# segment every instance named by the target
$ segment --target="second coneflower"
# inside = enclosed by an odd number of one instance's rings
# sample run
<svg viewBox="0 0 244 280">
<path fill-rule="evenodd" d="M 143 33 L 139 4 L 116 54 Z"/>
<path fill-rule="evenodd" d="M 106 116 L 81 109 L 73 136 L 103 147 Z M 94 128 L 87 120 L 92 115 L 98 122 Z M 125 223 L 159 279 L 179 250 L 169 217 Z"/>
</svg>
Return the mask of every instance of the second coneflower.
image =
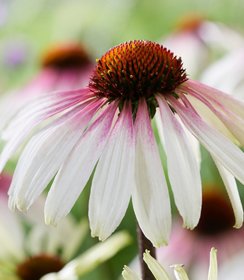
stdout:
<svg viewBox="0 0 244 280">
<path fill-rule="evenodd" d="M 212 88 L 188 79 L 180 58 L 162 46 L 154 42 L 138 40 L 121 44 L 111 49 L 98 60 L 88 88 L 49 94 L 23 109 L 9 125 L 3 134 L 8 140 L 0 158 L 1 170 L 9 158 L 26 139 L 30 132 L 42 125 L 26 146 L 19 160 L 9 192 L 10 207 L 22 210 L 28 209 L 51 180 L 55 177 L 47 198 L 45 208 L 46 223 L 55 224 L 70 211 L 82 191 L 95 168 L 89 203 L 89 216 L 92 235 L 104 240 L 117 228 L 125 214 L 131 196 L 138 223 L 146 237 L 156 246 L 167 243 L 171 226 L 171 212 L 167 185 L 151 123 L 156 112 L 160 111 L 164 135 L 164 146 L 167 157 L 168 172 L 176 204 L 187 228 L 194 228 L 199 220 L 201 208 L 201 184 L 199 168 L 183 125 L 209 150 L 222 172 L 223 178 L 229 178 L 228 184 L 235 177 L 244 183 L 244 154 L 235 144 L 244 141 L 242 122 L 244 118 L 244 105 L 230 96 Z M 228 190 L 233 202 L 239 199 L 234 183 Z M 242 213 L 238 212 L 238 225 L 242 224 Z"/>
</svg>

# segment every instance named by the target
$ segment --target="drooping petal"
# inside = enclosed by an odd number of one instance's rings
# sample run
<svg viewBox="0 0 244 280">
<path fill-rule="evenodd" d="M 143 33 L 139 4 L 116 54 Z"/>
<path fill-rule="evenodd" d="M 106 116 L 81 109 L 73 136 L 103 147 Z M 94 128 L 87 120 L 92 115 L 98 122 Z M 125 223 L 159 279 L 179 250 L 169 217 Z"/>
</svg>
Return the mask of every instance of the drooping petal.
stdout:
<svg viewBox="0 0 244 280">
<path fill-rule="evenodd" d="M 50 117 L 64 111 L 85 99 L 87 96 L 87 89 L 84 93 L 84 97 L 81 96 L 77 97 L 77 92 L 75 100 L 73 99 L 72 94 L 73 92 L 70 93 L 72 97 L 62 100 L 62 95 L 60 92 L 60 96 L 56 94 L 54 99 L 50 97 L 47 101 L 38 103 L 32 103 L 33 107 L 28 106 L 22 111 L 16 117 L 10 124 L 8 128 L 3 133 L 2 137 L 8 140 L 0 156 L 0 172 L 2 171 L 5 165 L 9 159 L 26 139 L 29 135 L 32 130 L 39 124 Z"/>
<path fill-rule="evenodd" d="M 244 174 L 243 170 L 244 162 L 244 156 L 243 152 L 223 135 L 203 121 L 193 108 L 188 104 L 190 106 L 186 107 L 182 106 L 179 102 L 172 98 L 170 102 L 187 127 L 199 140 L 221 164 L 235 176 L 240 182 L 244 183 Z"/>
<path fill-rule="evenodd" d="M 136 159 L 135 166 L 136 186 L 133 191 L 132 197 L 134 210 L 140 227 L 147 238 L 152 242 L 154 246 L 158 247 L 167 243 L 169 236 L 171 225 L 171 213 L 168 190 L 158 151 L 150 121 L 147 106 L 144 101 L 139 103 L 135 124 L 136 140 Z"/>
<path fill-rule="evenodd" d="M 218 101 L 223 107 L 228 108 L 233 112 L 240 116 L 240 117 L 244 118 L 244 101 L 243 101 L 223 92 L 211 87 L 198 82 L 191 80 L 189 80 L 184 83 L 183 87 L 186 86 L 195 89 L 208 99 L 212 101 Z"/>
<path fill-rule="evenodd" d="M 187 93 L 193 97 L 193 102 L 195 98 L 196 99 L 200 101 L 219 118 L 222 122 L 229 130 L 238 140 L 243 146 L 244 144 L 244 117 L 239 116 L 235 111 L 230 110 L 229 106 L 227 104 L 227 106 L 221 103 L 220 96 L 211 96 L 211 98 L 207 96 L 206 98 L 205 94 L 205 90 L 203 93 L 196 88 L 188 88 L 188 89 Z M 200 113 L 203 108 L 203 106 L 198 106 Z M 242 104 L 243 109 L 244 111 L 244 102 L 243 104 L 241 100 L 240 103 L 240 108 Z M 211 89 L 210 87 L 209 92 Z"/>
<path fill-rule="evenodd" d="M 159 263 L 158 261 L 151 256 L 149 251 L 147 249 L 146 251 L 143 255 L 143 259 L 154 276 L 156 280 L 170 280 L 170 279 L 167 273 L 164 269 Z"/>
<path fill-rule="evenodd" d="M 234 227 L 239 228 L 242 226 L 243 222 L 243 209 L 242 204 L 235 179 L 232 174 L 228 171 L 215 159 L 214 160 L 216 165 L 218 169 L 226 188 L 228 195 L 234 211 L 235 219 L 235 223 Z"/>
<path fill-rule="evenodd" d="M 63 217 L 68 214 L 85 186 L 104 148 L 111 126 L 115 110 L 115 106 L 109 106 L 95 122 L 90 126 L 82 137 L 75 146 L 70 154 L 65 161 L 55 178 L 47 197 L 45 208 L 45 220 L 47 224 L 55 224 Z"/>
<path fill-rule="evenodd" d="M 92 236 L 98 236 L 100 240 L 105 240 L 117 227 L 120 223 L 126 212 L 131 194 L 134 183 L 134 152 L 135 148 L 134 139 L 132 117 L 131 108 L 128 104 L 122 111 L 109 138 L 108 142 L 98 163 L 93 180 L 90 197 L 89 206 L 89 217 Z"/>
<path fill-rule="evenodd" d="M 167 158 L 167 163 L 169 178 L 172 187 L 177 208 L 182 216 L 184 221 L 184 226 L 191 229 L 195 227 L 199 221 L 202 201 L 202 196 L 200 172 L 197 161 L 192 152 L 186 135 L 180 124 L 177 120 L 166 102 L 163 98 L 158 97 L 157 99 L 162 117 L 162 121 L 164 129 L 165 147 Z"/>
<path fill-rule="evenodd" d="M 15 200 L 15 203 L 20 210 L 28 209 L 33 202 L 40 194 L 57 172 L 64 160 L 68 155 L 75 144 L 78 140 L 88 122 L 99 107 L 101 102 L 96 102 L 84 108 L 85 112 L 84 112 L 78 108 L 72 112 L 55 121 L 53 124 L 41 131 L 31 139 L 22 154 L 18 163 L 9 192 L 11 199 Z"/>
</svg>

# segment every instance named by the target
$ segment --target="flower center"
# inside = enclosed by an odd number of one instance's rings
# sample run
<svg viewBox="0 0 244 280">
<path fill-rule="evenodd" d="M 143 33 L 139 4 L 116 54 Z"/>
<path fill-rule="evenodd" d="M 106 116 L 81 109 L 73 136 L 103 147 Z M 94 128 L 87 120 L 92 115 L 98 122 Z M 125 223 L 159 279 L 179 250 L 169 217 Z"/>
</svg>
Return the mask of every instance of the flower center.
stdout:
<svg viewBox="0 0 244 280">
<path fill-rule="evenodd" d="M 225 196 L 221 192 L 206 192 L 203 196 L 203 202 L 201 215 L 199 223 L 195 230 L 202 235 L 208 236 L 220 234 L 226 231 L 231 230 L 234 224 L 235 220 L 232 208 L 229 202 Z"/>
<path fill-rule="evenodd" d="M 43 254 L 41 255 L 33 256 L 26 260 L 22 263 L 18 265 L 16 273 L 22 280 L 38 280 L 43 276 L 49 273 L 53 272 L 57 272 L 63 268 L 64 264 L 59 258 L 55 256 L 51 256 Z"/>
<path fill-rule="evenodd" d="M 58 69 L 77 68 L 82 67 L 90 62 L 89 56 L 85 50 L 81 45 L 73 43 L 74 44 L 66 44 L 54 46 L 47 51 L 44 55 L 42 59 L 42 63 L 43 67 L 53 68 Z"/>
<path fill-rule="evenodd" d="M 98 97 L 106 97 L 109 101 L 118 99 L 120 101 L 130 100 L 135 103 L 143 96 L 148 102 L 156 93 L 167 94 L 173 93 L 177 86 L 187 80 L 185 71 L 182 67 L 182 61 L 171 52 L 160 44 L 148 41 L 138 40 L 134 41 L 126 42 L 112 48 L 99 59 L 89 86 L 95 93 Z"/>
</svg>

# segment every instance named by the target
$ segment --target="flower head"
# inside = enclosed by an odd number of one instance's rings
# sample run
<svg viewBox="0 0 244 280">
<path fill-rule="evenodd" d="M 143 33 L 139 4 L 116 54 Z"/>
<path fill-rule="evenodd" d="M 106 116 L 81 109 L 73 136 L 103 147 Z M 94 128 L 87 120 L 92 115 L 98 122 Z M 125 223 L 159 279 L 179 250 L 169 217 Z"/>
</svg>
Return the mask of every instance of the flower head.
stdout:
<svg viewBox="0 0 244 280">
<path fill-rule="evenodd" d="M 243 170 L 244 158 L 243 152 L 232 142 L 239 143 L 244 140 L 243 112 L 244 104 L 219 91 L 194 81 L 187 79 L 181 60 L 164 47 L 149 41 L 138 40 L 125 43 L 110 49 L 98 62 L 88 88 L 77 90 L 60 92 L 47 95 L 23 109 L 9 125 L 4 132 L 4 137 L 8 140 L 0 158 L 1 170 L 9 158 L 23 142 L 34 128 L 39 129 L 26 146 L 18 162 L 9 194 L 10 207 L 22 210 L 28 209 L 51 180 L 55 177 L 47 198 L 45 208 L 45 218 L 47 223 L 55 224 L 70 211 L 94 170 L 89 203 L 89 218 L 92 235 L 104 240 L 116 229 L 124 216 L 131 196 L 136 216 L 143 233 L 156 247 L 167 243 L 171 225 L 171 212 L 167 185 L 151 123 L 153 116 L 158 114 L 163 130 L 163 143 L 166 154 L 169 179 L 173 190 L 175 202 L 187 228 L 194 228 L 199 220 L 201 208 L 201 182 L 198 162 L 192 150 L 190 137 L 186 132 L 186 128 L 209 150 L 218 165 L 227 187 L 234 207 L 238 226 L 242 225 L 242 210 L 238 205 L 239 200 L 234 177 L 244 183 L 244 174 Z"/>
</svg>

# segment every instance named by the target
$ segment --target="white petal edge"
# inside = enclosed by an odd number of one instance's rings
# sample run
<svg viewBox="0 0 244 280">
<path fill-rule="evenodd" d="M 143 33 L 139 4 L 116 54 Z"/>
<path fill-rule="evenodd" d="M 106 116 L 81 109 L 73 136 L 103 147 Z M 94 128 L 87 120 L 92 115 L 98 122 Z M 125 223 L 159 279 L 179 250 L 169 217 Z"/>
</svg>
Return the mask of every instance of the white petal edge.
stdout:
<svg viewBox="0 0 244 280">
<path fill-rule="evenodd" d="M 130 108 L 123 108 L 113 130 L 110 135 L 106 146 L 97 165 L 91 188 L 89 204 L 89 218 L 92 236 L 98 236 L 100 240 L 105 240 L 117 227 L 120 223 L 126 212 L 131 195 L 134 182 L 134 155 L 135 145 L 134 141 L 132 117 L 130 106 L 127 106 Z"/>
<path fill-rule="evenodd" d="M 231 203 L 234 213 L 235 219 L 235 223 L 234 227 L 236 228 L 240 228 L 242 226 L 243 222 L 243 208 L 238 189 L 235 179 L 231 173 L 227 170 L 213 157 L 214 160 L 225 186 Z"/>
<path fill-rule="evenodd" d="M 172 187 L 176 205 L 184 221 L 184 226 L 188 228 L 193 229 L 198 223 L 200 216 L 202 201 L 202 193 L 200 172 L 197 160 L 195 158 L 183 129 L 177 120 L 166 102 L 163 98 L 158 97 L 157 99 L 161 113 L 163 128 L 164 126 L 165 149 L 167 157 L 167 163 L 169 178 Z"/>
<path fill-rule="evenodd" d="M 159 247 L 162 245 L 166 245 L 168 241 L 171 228 L 171 211 L 168 190 L 156 142 L 153 133 L 146 104 L 143 100 L 138 106 L 137 116 L 135 123 L 136 155 L 135 168 L 136 184 L 132 194 L 133 207 L 140 227 L 146 237 L 152 242 L 155 247 Z"/>
</svg>

